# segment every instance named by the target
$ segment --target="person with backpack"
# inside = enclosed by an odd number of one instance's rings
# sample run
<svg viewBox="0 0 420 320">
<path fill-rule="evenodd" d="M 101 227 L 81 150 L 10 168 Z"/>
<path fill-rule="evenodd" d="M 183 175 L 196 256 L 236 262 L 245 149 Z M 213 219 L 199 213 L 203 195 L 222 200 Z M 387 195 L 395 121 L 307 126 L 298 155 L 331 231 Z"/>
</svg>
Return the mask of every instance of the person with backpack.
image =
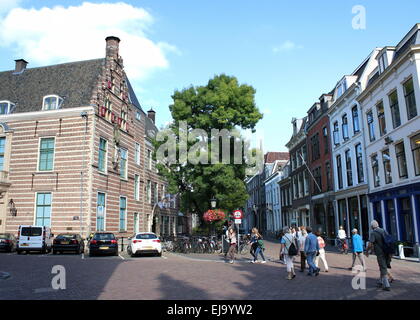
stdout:
<svg viewBox="0 0 420 320">
<path fill-rule="evenodd" d="M 286 279 L 291 280 L 295 278 L 296 276 L 294 269 L 293 261 L 295 256 L 298 254 L 298 248 L 294 237 L 293 236 L 289 227 L 285 227 L 283 231 L 285 233 L 284 234 L 281 241 L 281 249 L 284 255 L 288 275 Z"/>
<path fill-rule="evenodd" d="M 318 276 L 320 271 L 320 269 L 315 265 L 314 261 L 315 257 L 319 251 L 320 249 L 318 240 L 316 236 L 312 233 L 312 228 L 307 226 L 306 230 L 308 234 L 308 235 L 305 241 L 305 245 L 304 249 L 307 260 L 309 267 L 308 277 L 309 276 L 314 276 L 312 275 Z"/>
<path fill-rule="evenodd" d="M 321 236 L 321 234 L 318 230 L 315 234 L 317 236 L 319 247 L 319 253 L 316 257 L 315 260 L 315 264 L 318 269 L 319 261 L 319 259 L 321 259 L 323 263 L 326 274 L 329 270 L 328 265 L 326 258 L 326 254 L 325 249 L 326 245 L 324 240 Z"/>
<path fill-rule="evenodd" d="M 369 243 L 366 254 L 367 258 L 369 256 L 369 252 L 373 249 L 376 256 L 380 272 L 380 279 L 377 286 L 381 286 L 384 291 L 390 291 L 390 284 L 388 278 L 388 268 L 390 265 L 391 257 L 394 252 L 394 243 L 392 237 L 384 229 L 380 228 L 378 223 L 375 219 L 371 223 L 371 230 L 369 238 Z"/>
</svg>

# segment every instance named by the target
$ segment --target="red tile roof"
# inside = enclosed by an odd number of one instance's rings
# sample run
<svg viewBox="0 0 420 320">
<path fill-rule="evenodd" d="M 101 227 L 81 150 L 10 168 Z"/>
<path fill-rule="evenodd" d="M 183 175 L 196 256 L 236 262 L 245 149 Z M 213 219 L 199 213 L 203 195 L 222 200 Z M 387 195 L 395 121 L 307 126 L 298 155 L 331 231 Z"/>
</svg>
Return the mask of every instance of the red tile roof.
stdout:
<svg viewBox="0 0 420 320">
<path fill-rule="evenodd" d="M 289 160 L 289 153 L 287 152 L 269 152 L 265 154 L 264 159 L 265 163 L 273 163 L 277 160 L 281 160 L 285 161 Z"/>
</svg>

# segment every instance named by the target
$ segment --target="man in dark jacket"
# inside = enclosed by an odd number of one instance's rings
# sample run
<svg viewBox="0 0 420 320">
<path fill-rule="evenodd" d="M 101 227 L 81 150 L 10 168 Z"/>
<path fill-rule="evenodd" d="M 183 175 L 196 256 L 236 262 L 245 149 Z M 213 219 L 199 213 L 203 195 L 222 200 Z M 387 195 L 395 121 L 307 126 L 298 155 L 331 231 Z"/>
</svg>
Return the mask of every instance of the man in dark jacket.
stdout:
<svg viewBox="0 0 420 320">
<path fill-rule="evenodd" d="M 386 254 L 383 249 L 384 247 L 384 236 L 386 231 L 379 227 L 379 223 L 375 220 L 371 222 L 371 227 L 372 231 L 370 232 L 369 241 L 369 247 L 368 245 L 366 256 L 368 256 L 370 251 L 374 248 L 374 252 L 377 257 L 377 260 L 380 271 L 380 279 L 379 283 L 385 291 L 390 291 L 390 284 L 387 277 L 388 273 L 388 266 L 390 263 L 390 255 Z"/>
</svg>

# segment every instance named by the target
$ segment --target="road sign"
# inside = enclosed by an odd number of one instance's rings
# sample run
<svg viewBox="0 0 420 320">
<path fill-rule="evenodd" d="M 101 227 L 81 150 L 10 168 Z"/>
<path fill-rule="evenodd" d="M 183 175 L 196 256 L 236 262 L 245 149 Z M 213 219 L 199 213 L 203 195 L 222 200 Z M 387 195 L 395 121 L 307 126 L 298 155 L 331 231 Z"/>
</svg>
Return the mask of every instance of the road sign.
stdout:
<svg viewBox="0 0 420 320">
<path fill-rule="evenodd" d="M 235 210 L 233 213 L 233 215 L 235 219 L 241 219 L 243 218 L 243 214 L 241 210 Z"/>
<path fill-rule="evenodd" d="M 235 219 L 235 224 L 242 224 L 242 219 Z"/>
</svg>

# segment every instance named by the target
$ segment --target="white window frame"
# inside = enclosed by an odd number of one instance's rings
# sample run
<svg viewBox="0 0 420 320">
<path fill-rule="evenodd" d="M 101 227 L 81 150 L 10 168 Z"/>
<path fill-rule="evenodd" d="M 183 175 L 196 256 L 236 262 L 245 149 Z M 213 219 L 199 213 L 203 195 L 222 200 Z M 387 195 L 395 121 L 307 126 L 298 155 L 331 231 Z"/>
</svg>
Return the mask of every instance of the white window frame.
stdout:
<svg viewBox="0 0 420 320">
<path fill-rule="evenodd" d="M 2 100 L 1 99 L 0 104 L 3 104 L 4 103 L 8 105 L 7 110 L 8 111 L 4 114 L 0 114 L 1 115 L 7 115 L 12 113 L 16 106 L 15 104 L 10 101 L 6 100 Z"/>
<path fill-rule="evenodd" d="M 51 207 L 50 220 L 50 226 L 47 227 L 51 228 L 52 226 L 53 207 L 53 192 L 51 191 L 37 191 L 39 192 L 35 192 L 34 206 L 33 225 L 36 226 L 37 212 L 37 200 L 38 194 L 44 194 L 49 193 L 51 196 L 51 204 L 50 209 Z"/>
<path fill-rule="evenodd" d="M 64 100 L 64 99 L 57 95 L 47 95 L 43 97 L 42 110 L 45 111 L 59 110 L 60 109 L 62 104 Z M 49 110 L 44 107 L 46 107 L 45 104 L 46 99 L 48 99 L 49 98 L 56 98 L 57 100 L 57 104 L 55 109 L 51 109 Z"/>
<path fill-rule="evenodd" d="M 37 164 L 37 168 L 36 172 L 39 173 L 49 172 L 53 172 L 55 168 L 55 164 L 56 146 L 56 137 L 54 136 L 46 136 L 42 137 L 39 137 L 38 144 Z M 40 166 L 40 160 L 41 140 L 43 139 L 47 139 L 49 138 L 54 138 L 54 153 L 53 158 L 52 169 L 50 170 L 39 170 Z"/>
<path fill-rule="evenodd" d="M 96 209 L 95 230 L 99 230 L 97 228 L 97 217 L 98 211 L 97 213 L 98 205 L 98 197 L 99 193 L 101 193 L 105 195 L 104 202 L 105 202 L 104 211 L 104 218 L 103 216 L 104 224 L 104 232 L 106 229 L 106 217 L 107 199 L 107 193 L 99 190 L 100 191 L 97 191 L 96 205 Z"/>
<path fill-rule="evenodd" d="M 135 161 L 136 165 L 140 166 L 141 162 L 140 160 L 141 158 L 141 148 L 140 143 L 135 142 Z"/>
<path fill-rule="evenodd" d="M 121 151 L 124 150 L 126 151 L 126 159 L 125 168 L 124 177 L 121 176 L 121 167 L 120 170 L 119 175 L 121 180 L 128 180 L 128 168 L 129 154 L 129 150 L 125 148 L 120 147 L 120 156 L 121 154 L 120 160 L 120 164 L 123 158 L 122 157 Z"/>
<path fill-rule="evenodd" d="M 128 207 L 128 201 L 126 196 L 120 196 L 119 198 L 119 202 L 118 219 L 118 230 L 121 231 L 126 232 L 128 227 L 127 219 Z M 125 200 L 125 214 L 124 221 L 125 227 L 124 229 L 120 229 L 120 217 L 121 203 L 121 199 L 124 198 Z"/>
<path fill-rule="evenodd" d="M 108 144 L 109 146 L 108 140 L 102 137 L 99 138 L 98 155 L 98 171 L 104 174 L 107 174 L 108 172 Z M 100 147 L 100 143 L 101 139 L 105 141 L 106 142 L 105 157 L 105 164 L 104 171 L 101 171 L 99 168 L 99 161 Z"/>
<path fill-rule="evenodd" d="M 134 180 L 134 184 L 135 188 L 134 197 L 136 201 L 140 201 L 140 175 L 136 174 L 135 173 Z"/>
</svg>

